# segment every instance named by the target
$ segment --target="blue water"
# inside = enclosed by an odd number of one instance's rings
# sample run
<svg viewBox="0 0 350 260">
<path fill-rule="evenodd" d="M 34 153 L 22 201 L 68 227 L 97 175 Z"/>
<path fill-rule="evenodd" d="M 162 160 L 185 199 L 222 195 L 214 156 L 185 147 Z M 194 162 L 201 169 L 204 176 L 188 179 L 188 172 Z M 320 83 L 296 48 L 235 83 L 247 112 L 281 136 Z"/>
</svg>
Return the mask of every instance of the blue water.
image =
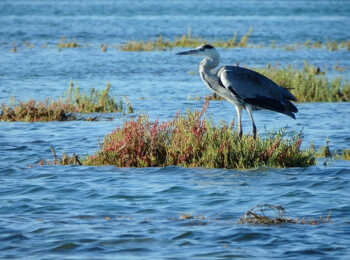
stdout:
<svg viewBox="0 0 350 260">
<path fill-rule="evenodd" d="M 114 47 L 130 40 L 147 40 L 161 35 L 172 40 L 191 30 L 192 34 L 208 40 L 227 39 L 237 32 L 239 37 L 253 27 L 250 42 L 270 45 L 273 40 L 280 45 L 311 40 L 349 40 L 350 1 L 181 1 L 51 1 L 0 1 L 0 103 L 9 103 L 11 96 L 19 100 L 55 98 L 63 96 L 71 80 L 83 90 L 104 88 L 108 81 L 112 86 L 111 93 L 116 96 L 127 96 L 136 110 L 132 115 L 113 114 L 113 120 L 36 123 L 0 123 L 0 259 L 274 259 L 349 259 L 350 255 L 350 161 L 320 159 L 314 167 L 282 169 L 261 168 L 244 171 L 221 169 L 187 169 L 175 167 L 136 169 L 132 168 L 60 166 L 38 166 L 39 159 L 52 159 L 50 145 L 54 146 L 59 156 L 63 153 L 84 155 L 95 153 L 103 137 L 125 121 L 146 112 L 151 119 L 168 120 L 179 111 L 200 109 L 204 101 L 192 98 L 209 94 L 196 73 L 199 60 L 194 57 L 179 57 L 174 54 L 179 50 L 148 52 L 117 52 Z M 328 138 L 332 150 L 350 149 L 350 103 L 303 103 L 298 105 L 297 121 L 269 111 L 258 111 L 254 114 L 259 134 L 263 136 L 266 132 L 286 128 L 287 132 L 302 131 L 304 135 L 303 148 L 313 143 L 317 147 L 323 146 Z M 350 52 L 343 49 L 332 52 L 323 49 L 287 51 L 282 48 L 238 49 L 219 49 L 223 64 L 239 63 L 249 67 L 263 67 L 269 63 L 302 68 L 304 61 L 320 67 L 330 79 L 340 76 L 345 79 L 350 80 Z M 251 208 L 265 203 L 284 206 L 287 216 L 295 218 L 317 219 L 331 215 L 331 222 L 318 225 L 296 225 L 258 226 L 237 224 L 238 219 Z M 226 102 L 211 102 L 207 114 L 212 120 L 229 122 L 236 116 L 232 105 Z M 58 50 L 56 45 L 62 37 L 83 44 L 83 48 Z M 243 126 L 246 133 L 251 131 L 248 115 L 244 114 Z M 107 53 L 99 50 L 102 43 L 109 45 Z M 335 70 L 335 66 L 346 68 L 343 72 Z M 10 52 L 15 44 L 17 53 Z M 193 215 L 186 219 L 183 215 Z"/>
</svg>

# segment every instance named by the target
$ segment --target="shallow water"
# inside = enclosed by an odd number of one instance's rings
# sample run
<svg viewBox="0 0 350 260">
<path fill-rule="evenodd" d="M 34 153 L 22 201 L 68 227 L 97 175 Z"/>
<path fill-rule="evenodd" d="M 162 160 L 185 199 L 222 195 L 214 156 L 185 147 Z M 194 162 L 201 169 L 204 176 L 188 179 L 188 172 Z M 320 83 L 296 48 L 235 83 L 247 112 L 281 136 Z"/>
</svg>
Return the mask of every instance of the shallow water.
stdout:
<svg viewBox="0 0 350 260">
<path fill-rule="evenodd" d="M 36 166 L 40 159 L 52 159 L 50 145 L 54 146 L 58 153 L 93 154 L 98 148 L 98 142 L 125 120 L 146 112 L 151 119 L 168 120 L 179 111 L 200 109 L 204 101 L 193 100 L 193 96 L 203 96 L 209 93 L 195 73 L 199 62 L 195 57 L 175 57 L 176 50 L 152 52 L 119 52 L 110 47 L 105 54 L 99 47 L 100 43 L 119 44 L 129 40 L 149 39 L 162 35 L 171 39 L 181 35 L 191 28 L 192 34 L 209 40 L 230 38 L 235 31 L 242 36 L 252 25 L 253 31 L 250 41 L 267 45 L 273 40 L 280 44 L 303 42 L 307 40 L 349 40 L 349 31 L 344 29 L 349 24 L 350 4 L 346 1 L 229 1 L 222 1 L 219 6 L 212 1 L 140 1 L 131 5 L 126 1 L 51 1 L 0 1 L 0 103 L 8 103 L 12 95 L 18 100 L 54 98 L 62 97 L 72 79 L 83 91 L 93 87 L 101 89 L 110 81 L 112 95 L 126 95 L 135 108 L 135 113 L 127 115 L 113 114 L 114 119 L 94 122 L 0 123 L 0 259 L 232 259 L 236 258 L 257 259 L 347 259 L 350 255 L 350 209 L 349 204 L 350 162 L 340 160 L 319 160 L 316 166 L 305 168 L 276 169 L 262 168 L 243 171 L 220 169 L 186 169 L 178 167 L 136 169 L 121 169 L 113 167 Z M 258 111 L 254 113 L 259 132 L 262 136 L 269 131 L 286 128 L 287 132 L 302 131 L 304 135 L 303 148 L 313 143 L 319 148 L 329 139 L 331 149 L 350 149 L 350 103 L 307 103 L 298 105 L 297 121 L 269 111 Z M 237 62 L 248 67 L 264 67 L 267 63 L 302 67 L 305 61 L 327 70 L 329 79 L 339 76 L 350 79 L 350 52 L 345 50 L 330 52 L 323 49 L 288 51 L 281 49 L 220 49 L 223 64 L 233 64 Z M 258 226 L 237 224 L 237 220 L 250 208 L 265 203 L 284 206 L 287 217 L 317 219 L 331 214 L 331 222 L 319 225 L 298 225 Z M 217 122 L 223 120 L 229 122 L 236 116 L 233 107 L 226 102 L 211 101 L 207 115 Z M 90 46 L 59 51 L 56 44 L 62 36 Z M 244 132 L 251 132 L 248 116 L 244 114 Z M 333 70 L 335 65 L 347 68 L 344 72 Z M 16 41 L 17 53 L 9 52 Z M 34 48 L 25 47 L 24 41 L 32 43 Z M 185 219 L 179 216 L 192 214 L 193 218 Z M 48 41 L 48 47 L 42 47 Z"/>
</svg>

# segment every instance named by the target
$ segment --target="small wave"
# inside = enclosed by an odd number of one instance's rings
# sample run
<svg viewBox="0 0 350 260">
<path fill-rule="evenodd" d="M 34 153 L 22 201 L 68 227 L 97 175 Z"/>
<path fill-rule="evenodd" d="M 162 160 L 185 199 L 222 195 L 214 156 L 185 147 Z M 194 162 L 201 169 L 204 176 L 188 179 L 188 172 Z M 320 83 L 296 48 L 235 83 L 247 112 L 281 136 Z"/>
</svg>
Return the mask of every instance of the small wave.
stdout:
<svg viewBox="0 0 350 260">
<path fill-rule="evenodd" d="M 74 249 L 78 247 L 79 245 L 75 243 L 69 242 L 65 243 L 64 243 L 51 249 L 51 251 L 56 252 L 69 251 Z"/>
</svg>

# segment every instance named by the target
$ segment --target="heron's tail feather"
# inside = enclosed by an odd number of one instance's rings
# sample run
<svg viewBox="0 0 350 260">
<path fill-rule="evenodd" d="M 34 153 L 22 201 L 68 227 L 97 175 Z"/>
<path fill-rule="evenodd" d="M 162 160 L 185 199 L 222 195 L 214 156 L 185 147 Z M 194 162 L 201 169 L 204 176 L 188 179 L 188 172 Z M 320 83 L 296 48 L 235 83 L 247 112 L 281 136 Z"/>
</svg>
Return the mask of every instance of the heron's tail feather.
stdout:
<svg viewBox="0 0 350 260">
<path fill-rule="evenodd" d="M 263 96 L 257 96 L 253 98 L 248 98 L 244 99 L 244 101 L 254 107 L 254 106 L 259 107 L 263 109 L 266 109 L 285 114 L 295 119 L 295 117 L 294 113 L 297 113 L 298 111 L 297 107 L 287 99 L 278 100 L 270 98 Z"/>
<path fill-rule="evenodd" d="M 295 114 L 293 114 L 298 112 L 298 111 L 297 107 L 292 103 L 288 100 L 285 101 L 284 111 L 281 113 L 283 113 L 293 118 L 294 119 L 296 119 Z"/>
<path fill-rule="evenodd" d="M 293 112 L 287 111 L 289 112 L 283 112 L 283 114 L 287 115 L 293 118 L 294 119 L 296 119 L 295 114 Z"/>
<path fill-rule="evenodd" d="M 297 107 L 292 103 L 290 101 L 286 101 L 287 106 L 288 110 L 292 112 L 297 113 L 298 111 Z"/>
</svg>

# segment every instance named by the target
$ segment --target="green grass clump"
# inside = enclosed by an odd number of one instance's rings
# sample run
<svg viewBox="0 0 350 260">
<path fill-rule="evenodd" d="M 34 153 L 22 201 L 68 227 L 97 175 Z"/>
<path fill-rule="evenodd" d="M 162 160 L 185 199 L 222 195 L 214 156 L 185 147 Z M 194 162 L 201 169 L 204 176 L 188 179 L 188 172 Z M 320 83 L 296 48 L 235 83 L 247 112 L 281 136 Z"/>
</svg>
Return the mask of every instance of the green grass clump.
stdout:
<svg viewBox="0 0 350 260">
<path fill-rule="evenodd" d="M 60 50 L 64 48 L 75 48 L 83 46 L 74 41 L 73 40 L 66 42 L 66 39 L 65 38 L 61 38 L 61 39 L 57 45 L 57 46 L 59 49 Z"/>
<path fill-rule="evenodd" d="M 2 104 L 1 107 L 0 117 L 0 121 L 4 121 L 13 122 L 18 121 L 31 122 L 54 121 L 61 121 L 76 120 L 75 116 L 68 114 L 65 110 L 63 104 L 60 104 L 60 102 L 49 102 L 48 99 L 44 102 L 37 102 L 33 100 L 26 102 L 20 102 L 16 105 L 12 107 Z"/>
<path fill-rule="evenodd" d="M 67 154 L 63 153 L 61 159 L 58 159 L 57 156 L 56 152 L 53 146 L 50 146 L 50 150 L 51 150 L 53 157 L 53 161 L 47 160 L 46 161 L 41 159 L 38 163 L 40 166 L 47 165 L 82 165 L 77 155 L 73 154 L 72 156 L 68 156 Z"/>
<path fill-rule="evenodd" d="M 298 49 L 321 49 L 323 48 L 329 51 L 337 51 L 343 49 L 349 51 L 350 51 L 350 40 L 344 41 L 337 41 L 333 40 L 333 41 L 326 40 L 322 42 L 318 40 L 313 42 L 309 40 L 307 40 L 303 43 L 291 43 L 289 44 L 276 46 L 274 42 L 271 44 L 271 48 L 282 48 L 288 51 L 294 51 Z"/>
<path fill-rule="evenodd" d="M 346 160 L 350 160 L 350 150 L 345 150 L 347 149 L 341 151 L 343 152 L 341 154 L 343 159 Z"/>
<path fill-rule="evenodd" d="M 317 68 L 305 62 L 303 70 L 298 70 L 290 65 L 286 68 L 272 67 L 268 65 L 265 69 L 256 69 L 256 70 L 274 81 L 279 85 L 288 89 L 296 96 L 298 102 L 346 102 L 350 101 L 350 82 L 338 77 L 332 80 L 328 80 L 326 76 Z"/>
<path fill-rule="evenodd" d="M 74 86 L 73 82 L 71 82 L 66 95 L 66 101 L 65 103 L 67 112 L 88 113 L 96 113 L 119 112 L 123 112 L 124 106 L 122 100 L 119 100 L 119 105 L 115 100 L 109 93 L 111 85 L 107 82 L 105 89 L 101 91 L 97 90 L 94 88 L 90 88 L 89 94 L 82 93 L 77 85 L 77 87 Z"/>
<path fill-rule="evenodd" d="M 20 102 L 11 106 L 1 104 L 0 121 L 8 121 L 12 122 L 17 121 L 31 122 L 42 121 L 60 121 L 77 120 L 77 117 L 73 113 L 99 113 L 120 112 L 124 112 L 126 107 L 128 113 L 133 113 L 133 107 L 127 99 L 125 103 L 120 99 L 118 104 L 110 95 L 109 92 L 111 86 L 108 82 L 105 89 L 100 91 L 93 88 L 90 90 L 89 94 L 81 93 L 80 88 L 74 86 L 73 82 L 71 82 L 66 95 L 65 99 L 51 100 L 47 99 L 43 102 L 31 100 L 27 102 Z"/>
<path fill-rule="evenodd" d="M 286 68 L 282 68 L 277 66 L 272 66 L 268 64 L 265 68 L 261 69 L 251 68 L 254 70 L 264 75 L 283 87 L 288 89 L 296 98 L 298 102 L 350 102 L 350 81 L 345 80 L 340 77 L 338 77 L 332 80 L 328 80 L 326 74 L 318 68 L 305 62 L 302 70 L 294 68 L 290 65 Z M 213 94 L 205 96 L 205 99 L 214 100 L 224 100 L 220 96 Z"/>
<path fill-rule="evenodd" d="M 208 100 L 202 111 L 188 112 L 185 116 L 177 115 L 171 122 L 150 122 L 147 117 L 140 117 L 135 121 L 128 121 L 122 126 L 106 136 L 100 150 L 94 155 L 88 156 L 81 163 L 85 165 L 114 165 L 120 167 L 147 167 L 154 166 L 161 167 L 171 165 L 186 167 L 229 168 L 247 169 L 261 166 L 274 167 L 304 167 L 315 164 L 315 160 L 310 152 L 300 150 L 302 138 L 298 135 L 288 138 L 281 132 L 273 134 L 266 138 L 254 138 L 250 136 L 241 137 L 224 122 L 221 127 L 215 126 L 209 121 L 201 118 L 208 104 Z"/>
</svg>

